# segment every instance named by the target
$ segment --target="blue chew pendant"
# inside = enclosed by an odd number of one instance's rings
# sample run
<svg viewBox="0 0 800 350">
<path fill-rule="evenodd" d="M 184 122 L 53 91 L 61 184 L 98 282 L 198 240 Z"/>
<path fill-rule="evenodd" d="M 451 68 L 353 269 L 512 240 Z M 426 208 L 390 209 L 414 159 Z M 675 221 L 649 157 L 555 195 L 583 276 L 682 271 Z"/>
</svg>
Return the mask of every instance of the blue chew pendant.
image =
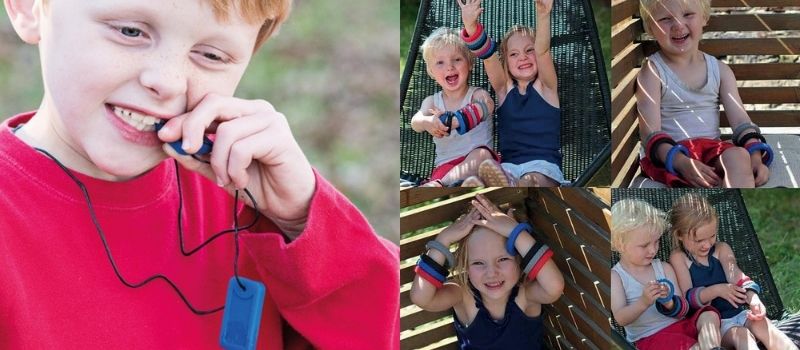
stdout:
<svg viewBox="0 0 800 350">
<path fill-rule="evenodd" d="M 213 146 L 213 142 L 206 136 L 203 137 L 203 142 L 200 148 L 194 155 L 205 155 L 210 153 Z M 182 140 L 178 140 L 169 143 L 170 146 L 178 153 L 182 155 L 191 155 L 182 149 Z M 155 124 L 155 129 L 157 133 L 163 126 L 165 122 L 160 122 Z"/>
<path fill-rule="evenodd" d="M 224 349 L 233 350 L 255 349 L 257 340 L 265 294 L 265 286 L 259 282 L 240 277 L 241 282 L 245 287 L 244 291 L 233 276 L 229 281 L 220 337 L 220 344 Z"/>
</svg>

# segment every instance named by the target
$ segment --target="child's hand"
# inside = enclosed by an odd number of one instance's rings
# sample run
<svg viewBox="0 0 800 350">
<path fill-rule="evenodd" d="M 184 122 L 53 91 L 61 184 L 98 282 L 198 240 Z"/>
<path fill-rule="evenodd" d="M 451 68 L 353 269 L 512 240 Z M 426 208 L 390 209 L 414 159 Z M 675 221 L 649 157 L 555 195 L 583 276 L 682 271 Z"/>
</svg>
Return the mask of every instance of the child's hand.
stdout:
<svg viewBox="0 0 800 350">
<path fill-rule="evenodd" d="M 165 152 L 190 170 L 198 172 L 233 194 L 234 190 L 247 188 L 257 200 L 257 210 L 277 224 L 281 230 L 291 238 L 295 238 L 304 229 L 311 199 L 316 185 L 312 168 L 293 136 L 285 116 L 275 110 L 271 104 L 262 100 L 247 100 L 213 94 L 204 97 L 192 111 L 170 119 L 158 133 L 159 138 L 166 143 L 182 139 L 184 151 L 191 154 L 199 150 L 204 134 L 209 130 L 217 134 L 208 164 L 187 156 L 178 155 L 168 144 L 163 145 Z"/>
<path fill-rule="evenodd" d="M 455 242 L 459 241 L 470 233 L 474 226 L 473 221 L 480 218 L 480 215 L 475 208 L 471 208 L 469 212 L 459 217 L 454 223 L 447 227 L 438 234 L 437 239 L 446 246 L 448 246 Z"/>
<path fill-rule="evenodd" d="M 718 186 L 721 180 L 712 167 L 704 164 L 698 160 L 681 155 L 675 155 L 674 166 L 675 168 L 689 184 L 695 187 L 703 187 L 708 188 Z"/>
<path fill-rule="evenodd" d="M 661 284 L 656 281 L 650 281 L 644 286 L 640 300 L 640 301 L 649 306 L 655 303 L 658 298 L 667 296 L 668 290 Z"/>
<path fill-rule="evenodd" d="M 507 238 L 511 231 L 517 226 L 518 222 L 511 217 L 511 210 L 505 214 L 501 212 L 497 206 L 482 195 L 479 194 L 471 203 L 477 210 L 480 214 L 481 218 L 472 221 L 475 225 L 482 226 L 494 231 Z"/>
<path fill-rule="evenodd" d="M 477 28 L 478 18 L 483 11 L 483 8 L 481 8 L 481 4 L 482 0 L 457 0 L 458 3 L 461 9 L 462 19 L 464 25 L 469 35 L 474 34 Z"/>
<path fill-rule="evenodd" d="M 751 157 L 751 163 L 755 180 L 755 185 L 760 186 L 764 184 L 768 181 L 770 173 L 769 168 L 761 161 L 760 157 Z"/>
<path fill-rule="evenodd" d="M 553 0 L 533 0 L 536 4 L 536 9 L 537 15 L 541 14 L 545 14 L 549 15 L 551 13 L 553 4 Z"/>
<path fill-rule="evenodd" d="M 720 284 L 716 284 L 710 288 L 714 288 L 714 294 L 716 297 L 720 297 L 728 301 L 734 307 L 739 307 L 739 305 L 747 303 L 746 298 L 746 293 L 745 289 L 734 284 L 728 283 L 722 283 Z"/>
<path fill-rule="evenodd" d="M 431 115 L 431 118 L 428 123 L 425 124 L 425 130 L 434 137 L 439 138 L 449 135 L 447 126 L 444 125 L 439 118 L 443 112 L 435 108 L 433 108 L 428 111 Z M 457 126 L 451 126 L 451 128 L 455 128 Z"/>
<path fill-rule="evenodd" d="M 762 302 L 757 294 L 753 294 L 749 304 L 750 305 L 750 309 L 747 315 L 747 318 L 754 321 L 758 321 L 764 319 L 766 316 L 766 309 Z"/>
</svg>

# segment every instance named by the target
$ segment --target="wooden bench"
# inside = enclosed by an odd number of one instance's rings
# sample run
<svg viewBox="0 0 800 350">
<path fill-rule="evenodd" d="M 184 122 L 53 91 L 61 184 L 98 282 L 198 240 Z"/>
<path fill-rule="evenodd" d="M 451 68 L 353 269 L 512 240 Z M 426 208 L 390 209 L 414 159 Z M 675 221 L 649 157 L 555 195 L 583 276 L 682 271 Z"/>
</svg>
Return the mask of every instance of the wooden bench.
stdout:
<svg viewBox="0 0 800 350">
<path fill-rule="evenodd" d="M 765 187 L 798 187 L 800 156 L 800 111 L 800 64 L 795 62 L 800 54 L 800 4 L 795 0 L 712 0 L 712 13 L 699 49 L 727 62 L 736 76 L 744 106 L 753 122 L 759 125 L 775 152 L 776 158 L 771 167 L 772 176 Z M 611 187 L 647 187 L 651 185 L 635 178 L 640 175 L 639 162 L 640 141 L 634 92 L 637 74 L 644 58 L 657 50 L 657 43 L 644 33 L 638 0 L 612 0 L 612 7 L 612 145 L 612 173 L 614 177 Z M 729 137 L 731 130 L 722 111 L 720 122 L 723 134 Z M 731 31 L 745 32 L 745 38 L 732 38 Z M 754 8 L 746 8 L 745 3 Z"/>
<path fill-rule="evenodd" d="M 554 251 L 554 259 L 566 279 L 564 294 L 557 302 L 544 308 L 547 346 L 552 349 L 609 349 L 615 341 L 609 331 L 611 316 L 609 307 L 610 293 L 610 263 L 611 259 L 609 230 L 610 216 L 609 206 L 611 193 L 609 189 L 558 188 L 554 189 L 506 188 L 473 189 L 451 188 L 438 189 L 416 188 L 401 191 L 401 215 L 400 219 L 401 237 L 401 349 L 456 349 L 457 345 L 451 312 L 432 313 L 422 310 L 410 301 L 409 293 L 414 276 L 414 268 L 419 255 L 423 253 L 425 244 L 465 211 L 471 199 L 481 192 L 496 204 L 511 205 L 537 229 L 539 235 Z"/>
</svg>

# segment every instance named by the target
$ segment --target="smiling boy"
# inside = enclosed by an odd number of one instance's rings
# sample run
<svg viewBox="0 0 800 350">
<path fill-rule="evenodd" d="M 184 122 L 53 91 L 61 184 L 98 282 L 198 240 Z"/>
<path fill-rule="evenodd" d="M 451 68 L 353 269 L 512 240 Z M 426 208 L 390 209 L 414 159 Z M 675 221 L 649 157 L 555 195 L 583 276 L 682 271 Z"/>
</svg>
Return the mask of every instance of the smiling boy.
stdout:
<svg viewBox="0 0 800 350">
<path fill-rule="evenodd" d="M 397 348 L 399 335 L 397 247 L 377 237 L 357 209 L 313 170 L 291 133 L 285 117 L 264 100 L 243 100 L 232 96 L 255 50 L 273 33 L 290 12 L 291 0 L 121 1 L 5 0 L 5 8 L 20 39 L 39 48 L 45 92 L 38 110 L 10 118 L 0 129 L 0 228 L 0 250 L 4 267 L 0 277 L 0 348 L 142 348 L 217 348 L 227 281 L 235 274 L 264 283 L 267 292 L 260 324 L 258 348 Z M 199 149 L 205 133 L 215 134 L 213 150 L 208 158 L 178 155 L 167 143 L 182 140 L 182 149 L 191 155 Z M 238 238 L 222 233 L 240 222 Z M 235 206 L 235 193 L 248 204 Z M 238 190 L 247 189 L 253 198 L 244 197 Z M 156 133 L 155 123 L 165 123 Z M 142 283 L 153 276 L 165 277 Z"/>
</svg>

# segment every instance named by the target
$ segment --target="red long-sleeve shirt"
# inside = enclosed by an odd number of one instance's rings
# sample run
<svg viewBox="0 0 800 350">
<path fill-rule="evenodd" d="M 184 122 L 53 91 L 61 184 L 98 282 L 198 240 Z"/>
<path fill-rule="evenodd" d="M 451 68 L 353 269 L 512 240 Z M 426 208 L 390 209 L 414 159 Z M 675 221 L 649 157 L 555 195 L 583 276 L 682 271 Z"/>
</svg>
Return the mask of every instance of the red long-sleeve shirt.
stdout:
<svg viewBox="0 0 800 350">
<path fill-rule="evenodd" d="M 195 349 L 218 348 L 222 312 L 204 316 L 194 315 L 167 284 L 159 280 L 137 289 L 127 288 L 116 277 L 78 186 L 50 159 L 25 144 L 9 129 L 30 119 L 32 112 L 7 120 L 0 128 L 0 349 L 125 349 Z M 264 282 L 267 290 L 258 340 L 258 349 L 399 349 L 399 287 L 398 246 L 376 236 L 359 210 L 317 174 L 317 187 L 313 196 L 306 228 L 296 240 L 287 244 L 274 225 L 262 217 L 259 225 L 240 235 L 239 275 Z M 233 272 L 233 235 L 225 235 L 190 257 L 181 255 L 177 230 L 178 190 L 175 171 L 179 171 L 183 198 L 183 234 L 187 250 L 232 225 L 232 197 L 201 176 L 177 167 L 170 159 L 139 177 L 125 182 L 110 182 L 75 173 L 87 188 L 110 250 L 123 277 L 134 284 L 154 274 L 163 274 L 173 281 L 197 309 L 211 309 L 224 305 L 227 283 Z M 240 226 L 252 219 L 251 208 L 240 208 Z"/>
</svg>

